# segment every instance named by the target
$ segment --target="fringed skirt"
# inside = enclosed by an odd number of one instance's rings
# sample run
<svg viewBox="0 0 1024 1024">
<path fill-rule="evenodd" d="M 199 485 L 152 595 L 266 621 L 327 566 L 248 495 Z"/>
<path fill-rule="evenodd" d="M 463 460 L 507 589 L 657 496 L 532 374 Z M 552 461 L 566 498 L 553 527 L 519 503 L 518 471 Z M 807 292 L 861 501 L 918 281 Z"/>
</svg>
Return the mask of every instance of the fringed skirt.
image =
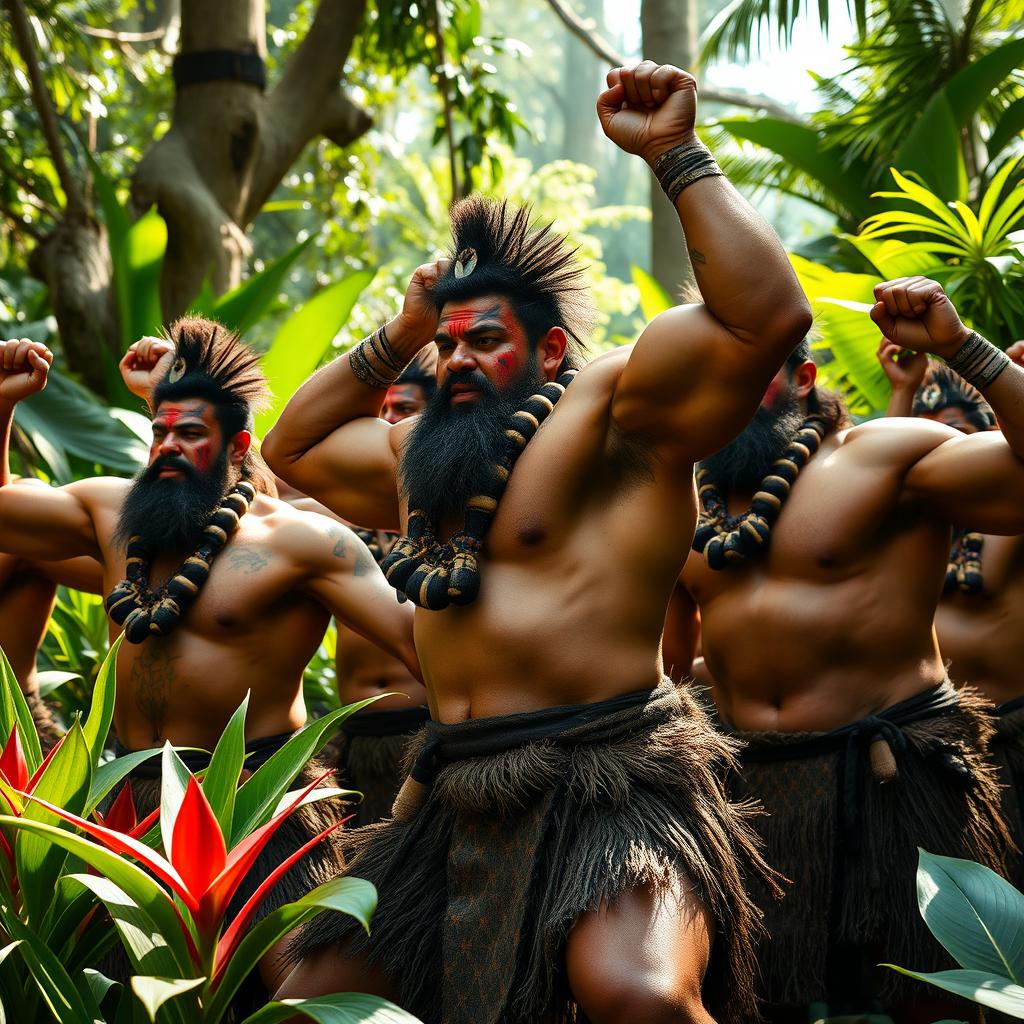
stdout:
<svg viewBox="0 0 1024 1024">
<path fill-rule="evenodd" d="M 831 1012 L 879 1010 L 887 1004 L 922 991 L 921 984 L 875 964 L 892 963 L 926 972 L 956 967 L 928 931 L 918 911 L 916 889 L 917 850 L 974 860 L 1003 873 L 1008 853 L 1008 836 L 1000 811 L 999 783 L 985 753 L 993 729 L 981 699 L 971 691 L 957 691 L 948 682 L 866 719 L 829 733 L 730 732 L 744 744 L 741 773 L 729 782 L 733 798 L 759 800 L 767 814 L 755 820 L 770 864 L 791 881 L 781 902 L 755 884 L 753 888 L 769 936 L 758 953 L 765 1001 L 772 1006 L 805 1006 L 814 1002 L 827 1002 Z"/>
<path fill-rule="evenodd" d="M 584 1020 L 569 991 L 563 960 L 568 933 L 579 916 L 642 885 L 665 894 L 684 881 L 693 885 L 716 922 L 716 939 L 705 983 L 705 1001 L 718 1022 L 736 1024 L 754 1017 L 754 943 L 759 921 L 743 884 L 751 874 L 770 880 L 748 822 L 750 808 L 727 801 L 722 779 L 735 754 L 734 743 L 714 731 L 696 704 L 666 681 L 654 690 L 598 703 L 443 725 L 431 722 L 417 737 L 409 756 L 416 764 L 395 805 L 396 818 L 347 834 L 351 873 L 375 883 L 380 900 L 369 937 L 340 914 L 322 914 L 303 930 L 289 952 L 294 959 L 337 945 L 341 954 L 364 952 L 389 975 L 400 1003 L 428 1024 L 545 1024 Z M 409 801 L 409 790 L 422 785 L 421 801 Z"/>
<path fill-rule="evenodd" d="M 1001 782 L 1003 786 L 1002 803 L 1003 813 L 1017 848 L 1010 865 L 1010 879 L 1017 888 L 1024 890 L 1024 695 L 996 707 L 992 713 L 992 720 L 995 730 L 990 746 L 992 757 L 999 770 Z"/>
<path fill-rule="evenodd" d="M 60 739 L 63 733 L 54 716 L 53 709 L 49 702 L 36 691 L 30 691 L 24 695 L 33 719 L 39 739 L 43 755 L 48 754 Z"/>
<path fill-rule="evenodd" d="M 389 816 L 404 775 L 403 769 L 405 754 L 411 736 L 430 719 L 427 707 L 359 713 L 344 721 L 339 733 L 323 752 L 323 758 L 334 767 L 341 786 L 362 792 L 362 799 L 354 808 L 355 815 L 350 827 L 373 823 Z"/>
</svg>

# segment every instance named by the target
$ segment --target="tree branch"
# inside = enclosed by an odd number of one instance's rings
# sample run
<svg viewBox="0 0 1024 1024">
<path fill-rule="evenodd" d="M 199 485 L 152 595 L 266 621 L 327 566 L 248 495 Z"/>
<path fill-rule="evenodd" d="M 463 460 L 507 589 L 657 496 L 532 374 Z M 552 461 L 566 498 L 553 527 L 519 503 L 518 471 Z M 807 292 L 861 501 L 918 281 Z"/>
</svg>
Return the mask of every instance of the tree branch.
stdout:
<svg viewBox="0 0 1024 1024">
<path fill-rule="evenodd" d="M 371 115 L 362 107 L 353 101 L 340 87 L 332 95 L 323 107 L 321 123 L 319 127 L 319 133 L 338 145 L 343 147 L 348 145 L 369 130 L 373 122 Z"/>
<path fill-rule="evenodd" d="M 76 29 L 86 35 L 119 43 L 134 43 L 153 42 L 163 38 L 167 30 L 160 28 L 144 32 L 122 32 L 98 28 L 85 24 L 75 22 Z"/>
<path fill-rule="evenodd" d="M 28 72 L 33 103 L 40 120 L 43 134 L 66 198 L 66 205 L 68 213 L 85 214 L 87 208 L 77 181 L 72 175 L 64 156 L 56 113 L 41 72 L 27 15 L 20 0 L 3 0 L 3 6 L 8 12 L 17 49 Z"/>
<path fill-rule="evenodd" d="M 623 66 L 631 63 L 598 33 L 594 31 L 589 22 L 581 18 L 570 8 L 565 0 L 547 0 L 550 7 L 567 28 L 575 35 L 596 55 L 612 67 Z M 769 99 L 757 97 L 739 91 L 718 89 L 701 85 L 699 93 L 704 101 L 719 102 L 750 109 L 763 111 L 779 118 L 792 121 L 800 121 L 793 113 L 783 106 Z"/>
</svg>

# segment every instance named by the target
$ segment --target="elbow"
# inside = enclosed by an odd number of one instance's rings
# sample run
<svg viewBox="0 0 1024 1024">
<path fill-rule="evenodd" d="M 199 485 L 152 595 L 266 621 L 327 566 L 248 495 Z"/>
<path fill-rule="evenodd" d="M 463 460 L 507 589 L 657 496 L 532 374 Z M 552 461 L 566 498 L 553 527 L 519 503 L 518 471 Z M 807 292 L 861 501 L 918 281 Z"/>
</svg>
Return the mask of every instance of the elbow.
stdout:
<svg viewBox="0 0 1024 1024">
<path fill-rule="evenodd" d="M 260 447 L 260 452 L 264 460 L 275 475 L 287 481 L 292 467 L 292 460 L 286 456 L 281 440 L 279 428 L 275 426 L 265 436 Z"/>
<path fill-rule="evenodd" d="M 802 291 L 799 291 L 792 301 L 787 303 L 786 307 L 779 310 L 771 325 L 771 332 L 774 337 L 778 338 L 779 342 L 788 345 L 790 351 L 805 338 L 813 325 L 813 315 L 808 301 Z"/>
</svg>

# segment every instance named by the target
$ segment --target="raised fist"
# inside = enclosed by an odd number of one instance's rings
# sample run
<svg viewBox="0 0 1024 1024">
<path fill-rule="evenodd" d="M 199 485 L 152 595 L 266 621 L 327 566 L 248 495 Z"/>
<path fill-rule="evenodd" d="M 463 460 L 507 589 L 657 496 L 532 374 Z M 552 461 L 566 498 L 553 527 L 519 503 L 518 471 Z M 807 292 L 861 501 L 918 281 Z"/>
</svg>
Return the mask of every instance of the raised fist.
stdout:
<svg viewBox="0 0 1024 1024">
<path fill-rule="evenodd" d="M 889 381 L 893 391 L 903 391 L 914 393 L 921 384 L 928 367 L 928 359 L 925 353 L 904 349 L 894 343 L 889 339 L 883 336 L 876 355 Z"/>
<path fill-rule="evenodd" d="M 450 261 L 442 258 L 422 265 L 415 271 L 407 288 L 401 313 L 387 327 L 388 340 L 399 355 L 410 358 L 425 345 L 433 340 L 436 334 L 439 316 L 432 293 L 437 282 L 447 271 Z"/>
<path fill-rule="evenodd" d="M 25 339 L 15 339 L 0 342 L 0 403 L 12 405 L 42 390 L 45 386 L 49 369 L 53 358 L 52 352 L 43 344 Z"/>
<path fill-rule="evenodd" d="M 174 358 L 174 345 L 164 338 L 145 337 L 131 345 L 120 362 L 119 367 L 124 383 L 133 394 L 148 401 L 151 392 L 169 370 Z"/>
<path fill-rule="evenodd" d="M 1024 367 L 1024 339 L 1013 342 L 1006 350 L 1006 354 L 1013 362 L 1019 366 Z"/>
<path fill-rule="evenodd" d="M 658 65 L 648 59 L 633 68 L 615 68 L 607 74 L 607 89 L 598 96 L 597 111 L 604 133 L 624 151 L 642 156 L 648 163 L 668 150 L 692 139 L 696 117 L 696 82 L 692 75 L 672 65 Z"/>
<path fill-rule="evenodd" d="M 960 319 L 955 308 L 939 283 L 923 277 L 897 278 L 874 287 L 875 304 L 870 312 L 871 318 L 886 338 L 899 347 L 934 354 L 944 358 L 952 357 L 969 337 L 970 332 Z"/>
</svg>

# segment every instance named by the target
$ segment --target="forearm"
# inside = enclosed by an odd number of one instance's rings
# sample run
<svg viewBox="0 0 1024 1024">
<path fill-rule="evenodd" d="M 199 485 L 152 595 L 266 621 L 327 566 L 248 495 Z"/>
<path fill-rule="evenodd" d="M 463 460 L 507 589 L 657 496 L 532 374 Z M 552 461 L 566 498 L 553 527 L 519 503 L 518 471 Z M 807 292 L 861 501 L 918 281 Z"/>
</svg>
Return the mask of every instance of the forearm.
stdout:
<svg viewBox="0 0 1024 1024">
<path fill-rule="evenodd" d="M 888 405 L 884 414 L 888 417 L 911 417 L 915 393 L 914 389 L 897 388 L 893 387 Z"/>
<path fill-rule="evenodd" d="M 13 423 L 14 408 L 12 404 L 0 402 L 0 487 L 8 485 L 11 481 L 9 462 L 10 437 Z"/>
<path fill-rule="evenodd" d="M 1013 363 L 1009 363 L 994 382 L 981 390 L 984 397 L 990 404 L 997 418 L 1000 429 L 1014 453 L 1019 459 L 1024 459 L 1024 369 Z"/>
<path fill-rule="evenodd" d="M 741 339 L 776 346 L 781 354 L 786 356 L 811 325 L 810 308 L 783 247 L 775 233 L 722 175 L 702 177 L 682 189 L 675 201 L 694 273 L 707 308 L 717 320 Z M 701 146 L 695 136 L 691 145 Z"/>
<path fill-rule="evenodd" d="M 430 338 L 423 338 L 405 328 L 397 316 L 384 327 L 388 349 L 383 360 L 377 356 L 382 346 L 360 349 L 361 343 L 317 372 L 296 392 L 263 442 L 262 452 L 276 472 L 279 466 L 298 459 L 340 427 L 356 419 L 378 416 L 389 378 L 394 379 Z"/>
</svg>

